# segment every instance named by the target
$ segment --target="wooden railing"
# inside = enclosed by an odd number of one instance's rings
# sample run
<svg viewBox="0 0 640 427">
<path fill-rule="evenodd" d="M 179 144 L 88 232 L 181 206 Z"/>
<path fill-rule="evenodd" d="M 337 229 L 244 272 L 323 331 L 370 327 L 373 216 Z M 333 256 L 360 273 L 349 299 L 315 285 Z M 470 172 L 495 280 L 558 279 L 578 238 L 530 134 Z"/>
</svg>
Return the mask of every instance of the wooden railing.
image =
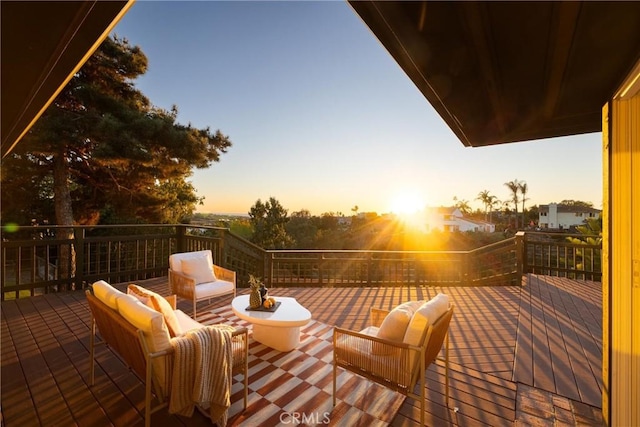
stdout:
<svg viewBox="0 0 640 427">
<path fill-rule="evenodd" d="M 518 284 L 517 256 L 515 238 L 511 238 L 486 247 L 471 251 L 395 251 L 335 250 L 288 250 L 268 251 L 267 271 L 271 274 L 265 279 L 272 285 L 315 286 L 337 285 L 342 286 L 437 285 L 461 285 Z"/>
<path fill-rule="evenodd" d="M 437 285 L 473 286 L 484 285 L 519 285 L 523 273 L 528 272 L 594 280 L 601 280 L 600 244 L 567 242 L 567 235 L 551 235 L 547 233 L 520 233 L 515 237 L 470 251 L 377 251 L 355 250 L 265 250 L 223 228 L 185 225 L 115 225 L 117 226 L 25 227 L 2 231 L 0 298 L 16 298 L 69 289 L 80 289 L 100 279 L 113 283 L 122 283 L 167 275 L 168 258 L 171 253 L 210 249 L 216 263 L 237 272 L 238 286 L 247 287 L 249 273 L 261 277 L 270 286 L 360 286 Z M 70 238 L 57 238 L 70 233 Z"/>
<path fill-rule="evenodd" d="M 558 233 L 527 232 L 518 234 L 517 238 L 522 239 L 523 272 L 596 281 L 601 281 L 602 275 L 602 245 L 600 236 L 590 235 Z"/>
</svg>

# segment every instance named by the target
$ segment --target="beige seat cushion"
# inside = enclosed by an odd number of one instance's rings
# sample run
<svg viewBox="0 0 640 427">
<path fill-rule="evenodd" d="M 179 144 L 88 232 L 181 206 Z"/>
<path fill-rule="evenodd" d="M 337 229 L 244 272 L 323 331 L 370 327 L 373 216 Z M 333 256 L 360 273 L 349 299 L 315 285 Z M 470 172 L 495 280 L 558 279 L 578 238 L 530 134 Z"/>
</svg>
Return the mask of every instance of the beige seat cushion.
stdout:
<svg viewBox="0 0 640 427">
<path fill-rule="evenodd" d="M 206 283 L 202 283 L 196 286 L 195 291 L 196 299 L 199 300 L 233 292 L 234 288 L 234 283 L 222 280 L 215 280 L 215 281 Z"/>
<path fill-rule="evenodd" d="M 181 310 L 176 310 L 174 311 L 177 320 L 180 326 L 182 333 L 177 336 L 182 336 L 190 330 L 199 329 L 205 326 L 204 325 L 196 321 L 189 316 Z"/>
</svg>

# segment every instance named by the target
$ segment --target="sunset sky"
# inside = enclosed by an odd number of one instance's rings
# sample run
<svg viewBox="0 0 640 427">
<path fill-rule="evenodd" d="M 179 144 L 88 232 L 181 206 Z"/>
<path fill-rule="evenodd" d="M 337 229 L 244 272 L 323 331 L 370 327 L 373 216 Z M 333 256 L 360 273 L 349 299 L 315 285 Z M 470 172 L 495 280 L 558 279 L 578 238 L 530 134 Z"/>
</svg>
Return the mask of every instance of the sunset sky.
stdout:
<svg viewBox="0 0 640 427">
<path fill-rule="evenodd" d="M 219 1 L 181 2 L 137 1 L 113 31 L 141 48 L 149 60 L 148 72 L 135 83 L 154 105 L 168 109 L 177 104 L 180 123 L 220 130 L 231 138 L 234 146 L 207 170 L 195 170 L 192 180 L 199 196 L 206 197 L 198 212 L 235 213 L 246 214 L 257 199 L 277 198 L 290 213 L 307 208 L 313 215 L 337 211 L 350 216 L 356 204 L 360 211 L 384 213 L 410 207 L 453 205 L 453 197 L 469 201 L 473 208 L 482 207 L 476 196 L 484 189 L 504 201 L 511 195 L 504 183 L 516 179 L 528 182 L 527 206 L 571 199 L 587 201 L 601 209 L 602 201 L 601 133 L 480 148 L 465 148 L 348 4 L 344 2 L 223 2 Z"/>
</svg>

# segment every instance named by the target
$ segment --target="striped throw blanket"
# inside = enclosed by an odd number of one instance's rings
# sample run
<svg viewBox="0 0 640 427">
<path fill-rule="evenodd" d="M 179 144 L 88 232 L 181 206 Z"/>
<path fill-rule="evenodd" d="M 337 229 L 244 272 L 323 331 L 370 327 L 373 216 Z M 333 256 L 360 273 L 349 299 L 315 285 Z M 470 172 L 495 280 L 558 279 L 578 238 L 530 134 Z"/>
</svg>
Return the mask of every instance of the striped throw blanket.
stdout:
<svg viewBox="0 0 640 427">
<path fill-rule="evenodd" d="M 211 421 L 221 426 L 225 426 L 227 422 L 227 411 L 230 405 L 231 384 L 232 376 L 232 335 L 234 328 L 227 325 L 213 325 L 190 331 L 181 337 L 177 337 L 171 340 L 174 351 L 174 361 L 171 390 L 169 404 L 169 413 L 192 417 L 195 405 L 210 409 Z"/>
</svg>

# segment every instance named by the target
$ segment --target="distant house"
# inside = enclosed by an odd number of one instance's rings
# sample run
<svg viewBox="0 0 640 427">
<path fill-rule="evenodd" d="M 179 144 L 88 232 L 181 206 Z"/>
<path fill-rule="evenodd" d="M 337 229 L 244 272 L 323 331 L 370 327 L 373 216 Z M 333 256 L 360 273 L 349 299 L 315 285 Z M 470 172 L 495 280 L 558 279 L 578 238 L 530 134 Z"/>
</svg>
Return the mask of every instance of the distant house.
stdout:
<svg viewBox="0 0 640 427">
<path fill-rule="evenodd" d="M 539 219 L 538 224 L 541 229 L 568 229 L 583 224 L 589 218 L 598 218 L 602 210 L 589 207 L 566 205 L 551 203 L 551 204 L 539 206 Z"/>
<path fill-rule="evenodd" d="M 349 227 L 351 225 L 352 221 L 352 217 L 339 216 L 335 217 L 337 218 L 338 225 L 345 227 Z"/>
<path fill-rule="evenodd" d="M 458 231 L 465 232 L 470 231 L 483 232 L 487 232 L 491 233 L 495 231 L 495 225 L 487 222 L 466 218 L 458 208 L 454 207 L 438 207 L 434 208 L 427 208 L 425 218 L 426 222 L 425 224 L 427 233 L 434 230 L 447 231 Z"/>
</svg>

